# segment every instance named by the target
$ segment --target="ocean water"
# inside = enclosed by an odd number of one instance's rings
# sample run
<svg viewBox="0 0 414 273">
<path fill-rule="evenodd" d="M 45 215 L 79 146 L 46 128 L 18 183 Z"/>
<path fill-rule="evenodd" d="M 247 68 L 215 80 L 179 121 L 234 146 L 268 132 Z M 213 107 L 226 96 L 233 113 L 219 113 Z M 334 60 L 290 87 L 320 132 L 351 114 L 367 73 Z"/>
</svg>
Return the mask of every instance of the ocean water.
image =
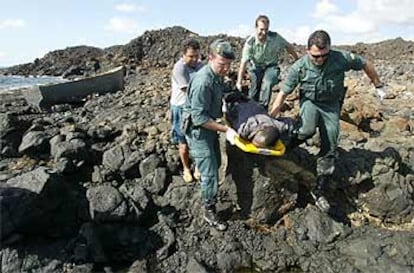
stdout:
<svg viewBox="0 0 414 273">
<path fill-rule="evenodd" d="M 8 76 L 0 75 L 0 93 L 5 92 L 10 92 L 17 89 L 30 87 L 30 86 L 47 84 L 63 82 L 68 81 L 60 77 L 44 76 L 35 77 L 29 76 L 31 77 L 17 76 Z"/>
</svg>

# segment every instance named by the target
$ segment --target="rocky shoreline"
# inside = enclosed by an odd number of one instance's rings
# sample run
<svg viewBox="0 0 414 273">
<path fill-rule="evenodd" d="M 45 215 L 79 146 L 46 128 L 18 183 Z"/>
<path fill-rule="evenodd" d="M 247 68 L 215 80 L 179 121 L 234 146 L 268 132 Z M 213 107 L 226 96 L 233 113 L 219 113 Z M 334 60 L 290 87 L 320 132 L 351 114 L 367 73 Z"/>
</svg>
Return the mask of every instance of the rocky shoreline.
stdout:
<svg viewBox="0 0 414 273">
<path fill-rule="evenodd" d="M 340 158 L 328 198 L 335 205 L 331 215 L 320 213 L 312 203 L 308 191 L 315 181 L 314 168 L 318 144 L 317 137 L 282 157 L 268 157 L 244 153 L 222 141 L 223 160 L 218 211 L 230 222 L 228 231 L 219 232 L 205 225 L 200 214 L 199 183 L 187 184 L 182 180 L 177 148 L 171 144 L 168 106 L 171 65 L 179 55 L 179 41 L 195 33 L 178 27 L 146 33 L 125 45 L 78 55 L 79 59 L 73 58 L 71 50 L 56 51 L 34 63 L 6 69 L 0 73 L 43 74 L 49 73 L 86 76 L 119 64 L 126 65 L 125 89 L 115 93 L 88 97 L 82 105 L 60 104 L 47 111 L 38 111 L 27 105 L 20 91 L 0 95 L 0 128 L 1 272 L 248 272 L 374 272 L 414 273 L 414 111 L 412 107 L 414 100 L 414 56 L 412 43 L 399 39 L 371 45 L 358 44 L 353 48 L 356 52 L 372 54 L 379 73 L 389 87 L 390 93 L 382 103 L 374 95 L 374 90 L 363 73 L 353 72 L 347 74 L 348 91 L 341 118 Z M 294 116 L 298 110 L 297 96 L 289 98 L 284 116 Z M 241 50 L 242 39 L 231 37 L 233 45 Z M 205 46 L 215 37 L 200 37 Z M 287 58 L 281 67 L 284 72 L 288 64 Z M 389 48 L 393 49 L 393 55 L 385 54 Z"/>
</svg>

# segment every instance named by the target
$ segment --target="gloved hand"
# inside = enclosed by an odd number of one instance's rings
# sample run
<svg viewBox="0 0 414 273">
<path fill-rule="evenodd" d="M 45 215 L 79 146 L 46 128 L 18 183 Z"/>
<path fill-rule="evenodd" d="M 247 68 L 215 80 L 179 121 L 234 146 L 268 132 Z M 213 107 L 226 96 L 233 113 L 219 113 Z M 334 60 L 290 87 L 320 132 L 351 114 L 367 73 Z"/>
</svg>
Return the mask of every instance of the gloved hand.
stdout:
<svg viewBox="0 0 414 273">
<path fill-rule="evenodd" d="M 386 90 L 385 86 L 381 86 L 381 87 L 376 88 L 376 91 L 377 95 L 381 101 L 384 99 L 387 94 L 387 90 Z"/>
<path fill-rule="evenodd" d="M 242 84 L 239 82 L 237 82 L 236 85 L 236 89 L 240 91 L 242 91 Z"/>
<path fill-rule="evenodd" d="M 238 136 L 237 132 L 233 129 L 229 127 L 228 128 L 226 132 L 225 131 L 227 142 L 228 140 L 230 144 L 233 145 L 235 144 L 236 137 Z"/>
<path fill-rule="evenodd" d="M 224 98 L 222 100 L 222 112 L 223 114 L 227 113 L 228 109 L 227 108 L 227 104 Z"/>
</svg>

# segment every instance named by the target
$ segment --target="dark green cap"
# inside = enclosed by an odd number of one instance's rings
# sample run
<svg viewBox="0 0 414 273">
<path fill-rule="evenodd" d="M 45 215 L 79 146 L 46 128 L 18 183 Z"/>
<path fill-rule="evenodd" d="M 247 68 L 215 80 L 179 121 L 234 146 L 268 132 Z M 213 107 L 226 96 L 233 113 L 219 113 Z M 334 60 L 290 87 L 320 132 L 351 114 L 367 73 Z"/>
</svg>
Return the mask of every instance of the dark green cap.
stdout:
<svg viewBox="0 0 414 273">
<path fill-rule="evenodd" d="M 235 55 L 232 47 L 230 43 L 222 39 L 217 39 L 210 45 L 210 49 L 212 53 L 219 55 L 225 58 L 233 60 L 235 59 Z"/>
</svg>

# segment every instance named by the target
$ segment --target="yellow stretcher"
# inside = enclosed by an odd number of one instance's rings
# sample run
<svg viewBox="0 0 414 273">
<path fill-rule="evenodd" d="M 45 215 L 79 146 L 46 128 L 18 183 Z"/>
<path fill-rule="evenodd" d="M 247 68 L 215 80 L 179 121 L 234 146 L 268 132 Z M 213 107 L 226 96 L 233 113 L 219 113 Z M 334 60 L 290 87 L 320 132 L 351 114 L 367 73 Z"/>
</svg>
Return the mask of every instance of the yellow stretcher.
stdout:
<svg viewBox="0 0 414 273">
<path fill-rule="evenodd" d="M 244 139 L 239 136 L 235 136 L 235 145 L 244 152 L 253 153 L 265 155 L 276 156 L 280 156 L 284 155 L 286 148 L 285 146 L 280 139 L 277 141 L 274 147 L 270 149 L 268 148 L 259 148 L 254 145 L 249 141 Z"/>
<path fill-rule="evenodd" d="M 281 156 L 285 154 L 286 148 L 282 141 L 279 139 L 276 143 L 271 149 L 267 148 L 260 148 L 256 146 L 249 141 L 237 135 L 235 138 L 235 145 L 240 149 L 245 152 L 259 154 L 273 156 Z M 227 116 L 223 114 L 223 120 L 224 122 L 227 126 L 231 126 L 230 122 L 227 120 Z"/>
</svg>

